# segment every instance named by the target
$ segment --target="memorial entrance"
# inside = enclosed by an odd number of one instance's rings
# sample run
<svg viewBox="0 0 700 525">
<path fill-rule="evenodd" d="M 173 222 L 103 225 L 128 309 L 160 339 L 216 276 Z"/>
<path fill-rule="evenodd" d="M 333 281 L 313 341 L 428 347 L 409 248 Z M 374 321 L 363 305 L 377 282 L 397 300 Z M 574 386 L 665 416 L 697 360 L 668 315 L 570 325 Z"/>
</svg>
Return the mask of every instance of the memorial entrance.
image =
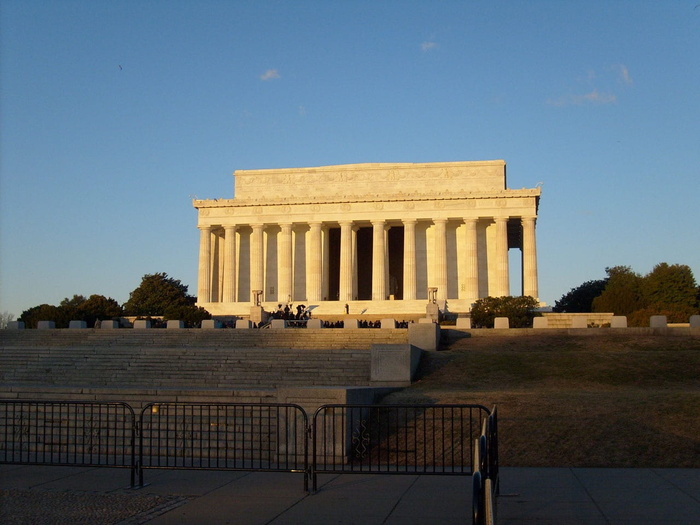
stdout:
<svg viewBox="0 0 700 525">
<path fill-rule="evenodd" d="M 488 296 L 523 295 L 538 296 L 535 226 L 541 189 L 507 190 L 504 160 L 476 162 L 359 164 L 306 168 L 235 171 L 234 199 L 194 200 L 200 232 L 198 286 L 198 304 L 217 316 L 248 316 L 257 291 L 265 310 L 276 310 L 278 305 L 305 303 L 317 315 L 355 314 L 405 316 L 423 314 L 433 287 L 435 299 L 443 312 L 466 313 L 476 299 Z M 511 291 L 508 249 L 521 249 L 520 290 Z"/>
</svg>

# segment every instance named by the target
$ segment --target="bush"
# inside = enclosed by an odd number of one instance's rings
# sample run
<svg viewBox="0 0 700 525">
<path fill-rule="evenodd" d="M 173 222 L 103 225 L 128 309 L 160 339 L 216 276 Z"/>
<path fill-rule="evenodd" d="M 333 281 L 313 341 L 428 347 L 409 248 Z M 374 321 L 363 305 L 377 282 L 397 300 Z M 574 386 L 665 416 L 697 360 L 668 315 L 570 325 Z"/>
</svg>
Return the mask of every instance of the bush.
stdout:
<svg viewBox="0 0 700 525">
<path fill-rule="evenodd" d="M 509 296 L 501 297 L 487 297 L 476 301 L 471 311 L 471 316 L 472 326 L 476 328 L 493 328 L 495 317 L 507 317 L 511 328 L 525 328 L 532 327 L 532 319 L 540 314 L 534 310 L 540 305 L 537 300 L 530 296 L 521 296 L 517 297 Z"/>
</svg>

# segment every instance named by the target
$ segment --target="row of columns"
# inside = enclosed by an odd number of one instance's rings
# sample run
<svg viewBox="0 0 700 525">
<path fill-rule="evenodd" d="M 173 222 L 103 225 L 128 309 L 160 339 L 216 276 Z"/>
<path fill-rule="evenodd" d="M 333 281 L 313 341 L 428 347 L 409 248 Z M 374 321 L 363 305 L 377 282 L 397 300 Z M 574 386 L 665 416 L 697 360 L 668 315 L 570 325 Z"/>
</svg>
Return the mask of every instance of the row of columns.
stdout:
<svg viewBox="0 0 700 525">
<path fill-rule="evenodd" d="M 309 227 L 309 255 L 307 271 L 307 301 L 319 301 L 323 298 L 324 276 L 328 272 L 327 255 L 323 253 L 322 222 L 310 222 Z M 353 278 L 357 267 L 353 221 L 340 221 L 339 301 L 349 301 L 356 296 L 356 283 Z M 387 220 L 378 219 L 371 221 L 373 231 L 372 300 L 382 300 L 387 298 L 388 260 L 386 236 Z M 522 217 L 523 294 L 538 298 L 536 245 L 535 236 L 535 217 Z M 282 223 L 280 227 L 278 246 L 278 298 L 293 297 L 293 252 L 292 223 Z M 508 217 L 496 217 L 495 221 L 496 231 L 495 263 L 496 275 L 494 286 L 488 295 L 497 296 L 509 295 Z M 433 285 L 437 290 L 437 300 L 446 300 L 448 287 L 446 226 L 449 219 L 439 218 L 431 220 L 435 226 L 433 272 Z M 416 300 L 416 219 L 404 219 L 403 288 L 403 300 Z M 464 282 L 466 297 L 479 298 L 479 266 L 477 242 L 477 218 L 465 218 L 466 275 Z M 236 302 L 236 246 L 235 241 L 236 225 L 224 225 L 222 302 Z M 198 293 L 199 302 L 204 303 L 211 301 L 212 226 L 200 226 Z M 264 262 L 263 237 L 264 223 L 249 224 L 252 229 L 250 245 L 250 289 L 264 290 Z"/>
</svg>

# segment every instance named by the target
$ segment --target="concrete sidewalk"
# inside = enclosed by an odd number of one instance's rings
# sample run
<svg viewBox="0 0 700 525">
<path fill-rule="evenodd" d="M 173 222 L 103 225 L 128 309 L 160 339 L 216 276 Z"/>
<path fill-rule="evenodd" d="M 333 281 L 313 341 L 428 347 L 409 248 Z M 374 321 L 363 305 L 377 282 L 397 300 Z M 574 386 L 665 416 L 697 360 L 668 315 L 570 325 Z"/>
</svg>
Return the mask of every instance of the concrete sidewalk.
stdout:
<svg viewBox="0 0 700 525">
<path fill-rule="evenodd" d="M 129 489 L 129 471 L 121 469 L 0 465 L 0 523 L 32 525 L 74 523 L 134 525 L 144 523 L 156 525 L 183 524 L 239 524 L 243 525 L 336 524 L 446 525 L 471 523 L 471 477 L 398 475 L 325 475 L 319 477 L 319 491 L 312 496 L 303 492 L 303 476 L 297 474 L 146 470 L 145 475 L 146 487 Z M 502 468 L 501 495 L 498 499 L 497 523 L 588 524 L 700 524 L 700 469 L 638 469 Z"/>
</svg>

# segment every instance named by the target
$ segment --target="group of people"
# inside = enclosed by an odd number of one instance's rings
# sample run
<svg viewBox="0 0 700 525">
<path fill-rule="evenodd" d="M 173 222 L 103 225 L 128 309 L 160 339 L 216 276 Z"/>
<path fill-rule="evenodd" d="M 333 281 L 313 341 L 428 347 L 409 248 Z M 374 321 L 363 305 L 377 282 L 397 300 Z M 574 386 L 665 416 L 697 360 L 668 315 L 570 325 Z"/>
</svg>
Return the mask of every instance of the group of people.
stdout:
<svg viewBox="0 0 700 525">
<path fill-rule="evenodd" d="M 310 312 L 305 305 L 301 304 L 296 306 L 296 313 L 293 312 L 293 305 L 288 304 L 283 307 L 282 304 L 278 304 L 277 310 L 271 314 L 271 319 L 298 320 L 308 320 L 311 316 Z"/>
</svg>

